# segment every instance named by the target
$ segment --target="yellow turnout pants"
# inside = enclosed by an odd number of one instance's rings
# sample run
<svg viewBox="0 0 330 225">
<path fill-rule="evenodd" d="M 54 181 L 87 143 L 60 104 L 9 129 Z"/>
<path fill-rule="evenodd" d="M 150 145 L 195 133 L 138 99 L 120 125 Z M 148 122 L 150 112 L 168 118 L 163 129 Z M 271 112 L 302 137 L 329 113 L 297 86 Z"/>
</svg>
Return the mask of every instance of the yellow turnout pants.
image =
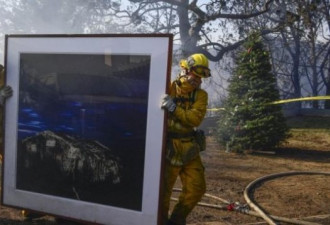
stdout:
<svg viewBox="0 0 330 225">
<path fill-rule="evenodd" d="M 175 206 L 171 214 L 170 218 L 171 222 L 179 225 L 184 224 L 188 215 L 200 200 L 204 194 L 206 189 L 205 179 L 204 174 L 204 167 L 202 163 L 199 154 L 196 158 L 190 161 L 186 164 L 182 166 L 173 166 L 167 161 L 165 166 L 164 195 L 163 215 L 164 221 L 167 221 L 170 202 L 170 198 L 172 193 L 172 190 L 178 176 L 180 177 L 182 184 L 182 191 L 179 197 L 179 201 Z"/>
</svg>

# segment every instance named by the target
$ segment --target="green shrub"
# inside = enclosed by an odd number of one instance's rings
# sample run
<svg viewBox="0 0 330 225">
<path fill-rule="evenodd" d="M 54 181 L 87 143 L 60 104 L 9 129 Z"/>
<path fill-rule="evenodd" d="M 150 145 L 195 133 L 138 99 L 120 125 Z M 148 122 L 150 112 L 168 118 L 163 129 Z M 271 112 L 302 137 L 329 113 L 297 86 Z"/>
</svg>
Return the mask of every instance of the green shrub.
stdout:
<svg viewBox="0 0 330 225">
<path fill-rule="evenodd" d="M 250 38 L 244 45 L 244 51 L 242 51 L 237 59 L 237 66 L 231 79 L 228 89 L 228 97 L 224 103 L 225 110 L 220 112 L 221 114 L 218 122 L 217 135 L 217 140 L 222 144 L 233 150 L 239 151 L 248 149 L 253 150 L 267 150 L 272 149 L 277 146 L 288 137 L 288 129 L 280 105 L 270 103 L 279 99 L 279 93 L 276 87 L 276 80 L 271 71 L 271 66 L 269 58 L 269 52 L 265 49 L 259 37 L 254 34 Z"/>
</svg>

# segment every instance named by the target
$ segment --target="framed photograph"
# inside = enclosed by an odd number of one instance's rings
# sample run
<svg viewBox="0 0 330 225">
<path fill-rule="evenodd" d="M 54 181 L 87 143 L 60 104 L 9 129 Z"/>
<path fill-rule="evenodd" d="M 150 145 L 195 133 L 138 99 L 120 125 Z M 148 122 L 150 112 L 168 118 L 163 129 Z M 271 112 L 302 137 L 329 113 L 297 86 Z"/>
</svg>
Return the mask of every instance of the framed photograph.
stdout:
<svg viewBox="0 0 330 225">
<path fill-rule="evenodd" d="M 5 113 L 4 162 L 2 183 L 3 205 L 20 208 L 97 224 L 125 225 L 158 224 L 159 203 L 165 124 L 164 112 L 160 107 L 160 100 L 169 85 L 172 48 L 172 35 L 163 34 L 147 35 L 7 35 L 5 64 L 6 72 L 6 83 L 13 88 L 13 96 L 6 100 Z"/>
</svg>

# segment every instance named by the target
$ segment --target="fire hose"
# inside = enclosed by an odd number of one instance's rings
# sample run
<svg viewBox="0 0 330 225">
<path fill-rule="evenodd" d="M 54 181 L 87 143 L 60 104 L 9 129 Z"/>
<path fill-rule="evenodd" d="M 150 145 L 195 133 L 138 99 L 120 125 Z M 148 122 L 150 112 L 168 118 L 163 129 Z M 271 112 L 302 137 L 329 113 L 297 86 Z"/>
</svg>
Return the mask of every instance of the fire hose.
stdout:
<svg viewBox="0 0 330 225">
<path fill-rule="evenodd" d="M 232 203 L 229 201 L 216 196 L 212 195 L 206 193 L 204 196 L 217 200 L 223 203 L 223 205 L 219 205 L 211 204 L 200 202 L 197 204 L 200 206 L 224 210 L 234 211 L 253 216 L 262 218 L 270 225 L 277 225 L 276 221 L 286 222 L 286 223 L 302 225 L 322 225 L 314 222 L 310 222 L 298 219 L 282 217 L 278 216 L 270 215 L 266 214 L 255 202 L 251 200 L 250 196 L 251 192 L 255 189 L 257 185 L 269 180 L 277 178 L 286 176 L 301 175 L 330 175 L 330 172 L 305 171 L 294 171 L 292 172 L 286 172 L 273 174 L 264 176 L 257 179 L 253 181 L 247 185 L 244 191 L 244 197 L 248 205 L 237 203 L 239 202 Z M 183 190 L 174 187 L 173 191 L 181 191 Z M 176 201 L 179 199 L 173 198 L 171 199 Z M 253 211 L 249 209 L 253 209 Z"/>
</svg>

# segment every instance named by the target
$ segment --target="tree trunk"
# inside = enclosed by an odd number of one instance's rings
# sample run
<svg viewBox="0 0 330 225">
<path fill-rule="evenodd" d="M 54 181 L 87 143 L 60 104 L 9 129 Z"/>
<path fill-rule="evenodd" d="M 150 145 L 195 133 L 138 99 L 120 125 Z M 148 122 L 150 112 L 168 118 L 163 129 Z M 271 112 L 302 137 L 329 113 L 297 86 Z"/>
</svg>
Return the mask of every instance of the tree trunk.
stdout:
<svg viewBox="0 0 330 225">
<path fill-rule="evenodd" d="M 326 95 L 329 96 L 330 96 L 330 67 L 328 66 L 327 72 L 327 76 L 325 85 L 326 89 Z M 326 109 L 330 109 L 330 100 L 327 100 L 326 99 L 324 108 Z M 328 55 L 329 63 L 329 65 L 330 65 L 330 59 L 330 55 Z"/>
<path fill-rule="evenodd" d="M 299 72 L 299 68 L 300 60 L 299 61 L 300 53 L 300 44 L 297 44 L 295 50 L 296 50 L 295 55 L 296 56 L 292 58 L 293 62 L 292 77 L 292 79 L 294 87 L 294 98 L 300 98 L 301 96 L 300 78 Z M 294 107 L 299 110 L 301 109 L 301 102 L 299 101 L 294 103 L 295 106 Z"/>
<path fill-rule="evenodd" d="M 189 17 L 189 13 L 188 8 L 189 4 L 189 0 L 181 0 L 181 2 L 185 5 L 184 7 L 178 6 L 177 9 L 177 13 L 179 18 L 181 43 L 182 45 L 182 51 L 183 57 L 187 57 L 192 54 L 197 52 L 198 51 L 197 47 L 197 43 L 199 38 L 199 35 L 200 27 L 198 26 L 195 27 L 190 24 Z"/>
<path fill-rule="evenodd" d="M 330 100 L 325 100 L 325 103 L 324 108 L 326 109 L 330 109 Z M 330 96 L 330 85 L 327 85 L 326 88 L 326 95 L 329 96 Z"/>
</svg>

